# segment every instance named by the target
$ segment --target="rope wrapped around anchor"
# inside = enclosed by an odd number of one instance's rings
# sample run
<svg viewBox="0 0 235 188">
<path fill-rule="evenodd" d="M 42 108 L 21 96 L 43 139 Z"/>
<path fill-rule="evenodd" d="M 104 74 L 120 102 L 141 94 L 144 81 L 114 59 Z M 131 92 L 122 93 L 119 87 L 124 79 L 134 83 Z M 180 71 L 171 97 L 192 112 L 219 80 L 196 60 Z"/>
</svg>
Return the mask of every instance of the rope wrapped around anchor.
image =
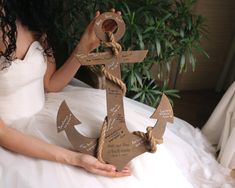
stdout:
<svg viewBox="0 0 235 188">
<path fill-rule="evenodd" d="M 116 42 L 114 36 L 112 32 L 106 32 L 107 37 L 108 41 L 109 42 L 101 42 L 101 45 L 106 48 L 110 48 L 113 54 L 113 55 L 117 56 L 122 50 L 122 48 L 120 44 Z M 124 82 L 120 79 L 114 76 L 108 72 L 105 68 L 105 66 L 102 66 L 101 69 L 102 72 L 106 78 L 116 84 L 122 89 L 123 93 L 124 97 L 126 93 L 126 86 Z"/>
<path fill-rule="evenodd" d="M 153 153 L 156 152 L 157 148 L 156 144 L 159 143 L 157 139 L 153 136 L 152 129 L 154 128 L 150 127 L 147 127 L 147 131 L 146 133 L 138 131 L 132 133 L 142 138 L 148 142 L 150 143 L 150 147 L 149 152 Z M 113 55 L 118 56 L 118 55 L 122 50 L 122 48 L 120 44 L 116 42 L 114 36 L 112 32 L 106 32 L 107 38 L 108 38 L 108 42 L 101 42 L 101 45 L 107 48 L 110 48 L 113 54 Z M 108 121 L 107 116 L 106 116 L 102 126 L 102 128 L 99 139 L 97 149 L 97 158 L 100 162 L 105 163 L 105 162 L 102 157 L 102 154 L 105 137 L 106 129 L 107 131 Z M 108 72 L 105 68 L 105 66 L 102 66 L 101 69 L 102 72 L 106 78 L 116 84 L 122 89 L 123 93 L 124 97 L 126 93 L 126 86 L 124 82 L 120 79 L 114 76 Z"/>
<path fill-rule="evenodd" d="M 156 145 L 162 142 L 158 140 L 153 136 L 153 127 L 148 127 L 146 128 L 147 132 L 146 133 L 139 131 L 135 131 L 132 133 L 146 140 L 150 145 L 149 152 L 152 153 L 156 152 L 157 151 L 157 147 Z"/>
<path fill-rule="evenodd" d="M 97 158 L 100 162 L 105 163 L 105 162 L 102 157 L 102 154 L 104 142 L 107 128 L 108 123 L 107 116 L 106 116 L 104 121 L 102 127 L 100 135 L 98 142 L 97 151 Z"/>
</svg>

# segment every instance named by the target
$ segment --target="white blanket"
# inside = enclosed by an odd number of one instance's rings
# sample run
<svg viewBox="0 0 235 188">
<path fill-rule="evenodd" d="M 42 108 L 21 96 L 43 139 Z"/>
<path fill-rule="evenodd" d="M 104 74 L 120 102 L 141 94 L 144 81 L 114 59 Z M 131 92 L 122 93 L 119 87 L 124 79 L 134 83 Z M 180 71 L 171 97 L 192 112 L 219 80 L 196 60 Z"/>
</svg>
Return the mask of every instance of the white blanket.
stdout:
<svg viewBox="0 0 235 188">
<path fill-rule="evenodd" d="M 234 82 L 227 91 L 215 109 L 208 121 L 205 125 L 202 130 L 203 133 L 208 139 L 212 144 L 217 145 L 217 148 L 219 152 L 218 160 L 224 167 L 232 169 L 235 169 L 235 82 Z"/>
<path fill-rule="evenodd" d="M 66 188 L 117 188 L 121 187 L 130 188 L 170 188 L 175 187 L 179 188 L 202 187 L 209 187 L 213 188 L 226 187 L 234 187 L 233 181 L 229 178 L 229 172 L 218 164 L 213 154 L 211 146 L 203 137 L 200 131 L 182 120 L 175 118 L 174 124 L 168 124 L 164 137 L 164 143 L 158 146 L 158 151 L 154 154 L 146 153 L 132 160 L 129 165 L 134 175 L 128 177 L 115 179 L 94 175 L 86 172 L 82 169 L 70 166 L 42 160 L 34 159 L 10 152 L 0 147 L 0 188 Z M 71 109 L 83 124 L 79 125 L 79 131 L 88 136 L 95 137 L 99 134 L 99 131 L 106 113 L 105 91 L 87 88 L 67 86 L 63 92 L 47 94 L 45 106 L 42 111 L 32 117 L 18 120 L 12 123 L 10 126 L 24 132 L 38 137 L 48 142 L 62 146 L 67 148 L 71 147 L 64 133 L 57 134 L 55 122 L 59 105 L 65 99 Z M 146 126 L 153 126 L 156 122 L 149 118 L 155 109 L 132 100 L 125 98 L 124 101 L 126 121 L 128 128 L 131 132 L 135 130 L 145 131 Z"/>
</svg>

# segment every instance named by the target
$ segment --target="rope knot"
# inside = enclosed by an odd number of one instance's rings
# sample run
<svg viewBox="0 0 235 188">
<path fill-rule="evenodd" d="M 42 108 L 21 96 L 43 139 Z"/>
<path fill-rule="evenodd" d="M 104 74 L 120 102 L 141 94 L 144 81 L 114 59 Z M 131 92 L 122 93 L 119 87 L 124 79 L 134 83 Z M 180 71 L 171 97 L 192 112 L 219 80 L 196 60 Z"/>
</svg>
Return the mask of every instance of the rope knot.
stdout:
<svg viewBox="0 0 235 188">
<path fill-rule="evenodd" d="M 122 51 L 122 48 L 120 44 L 116 42 L 114 36 L 112 32 L 106 32 L 107 37 L 108 41 L 109 42 L 100 42 L 102 43 L 100 44 L 106 48 L 110 48 L 113 54 L 116 56 Z"/>
<path fill-rule="evenodd" d="M 147 132 L 146 133 L 139 131 L 132 132 L 136 135 L 146 140 L 150 145 L 149 152 L 152 153 L 156 152 L 157 150 L 157 146 L 155 145 L 159 143 L 157 139 L 153 136 L 153 127 L 148 127 L 146 128 Z"/>
<path fill-rule="evenodd" d="M 113 54 L 116 56 L 122 51 L 122 48 L 120 44 L 116 42 L 114 36 L 112 32 L 106 32 L 107 37 L 108 41 L 109 42 L 101 42 L 101 45 L 107 48 L 110 48 Z M 124 97 L 126 93 L 126 86 L 124 82 L 120 79 L 116 77 L 111 74 L 106 70 L 105 66 L 102 66 L 101 69 L 101 71 L 107 79 L 108 79 L 119 86 L 122 90 Z"/>
</svg>

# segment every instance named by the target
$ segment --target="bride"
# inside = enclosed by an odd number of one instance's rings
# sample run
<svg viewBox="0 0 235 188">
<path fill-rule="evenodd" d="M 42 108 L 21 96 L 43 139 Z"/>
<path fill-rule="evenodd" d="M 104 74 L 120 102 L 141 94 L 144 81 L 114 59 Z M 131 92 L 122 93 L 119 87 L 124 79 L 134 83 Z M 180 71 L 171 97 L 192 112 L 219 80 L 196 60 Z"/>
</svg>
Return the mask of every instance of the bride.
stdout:
<svg viewBox="0 0 235 188">
<path fill-rule="evenodd" d="M 0 147 L 0 187 L 10 188 L 15 187 L 111 187 L 199 187 L 203 186 L 218 187 L 228 184 L 229 179 L 226 171 L 215 160 L 211 152 L 211 147 L 198 130 L 180 119 L 175 118 L 175 123 L 168 126 L 164 136 L 164 143 L 158 147 L 158 151 L 154 154 L 144 154 L 131 161 L 122 171 L 117 171 L 114 165 L 100 163 L 95 157 L 70 150 L 71 146 L 64 133 L 56 134 L 56 115 L 60 104 L 65 99 L 74 113 L 83 123 L 81 130 L 86 134 L 92 137 L 97 137 L 100 128 L 96 125 L 101 125 L 105 114 L 105 91 L 82 87 L 75 87 L 68 85 L 81 65 L 76 58 L 76 54 L 86 54 L 98 47 L 99 42 L 94 33 L 94 22 L 101 13 L 98 12 L 85 31 L 80 41 L 68 59 L 60 69 L 56 70 L 56 64 L 50 44 L 50 39 L 46 34 L 53 18 L 50 14 L 52 10 L 53 3 L 49 1 L 1 0 L 0 22 L 2 39 L 0 45 L 1 56 L 0 69 Z M 125 113 L 129 130 L 144 130 L 143 125 L 155 125 L 148 119 L 155 109 L 129 99 L 124 99 Z M 114 179 L 106 177 L 120 177 Z"/>
</svg>

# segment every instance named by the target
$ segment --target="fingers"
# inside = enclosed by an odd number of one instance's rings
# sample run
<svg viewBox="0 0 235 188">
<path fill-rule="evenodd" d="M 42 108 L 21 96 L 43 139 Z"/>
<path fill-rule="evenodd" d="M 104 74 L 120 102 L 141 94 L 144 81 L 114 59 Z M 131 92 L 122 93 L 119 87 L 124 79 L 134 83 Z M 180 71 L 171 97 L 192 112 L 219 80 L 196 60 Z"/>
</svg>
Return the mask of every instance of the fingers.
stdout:
<svg viewBox="0 0 235 188">
<path fill-rule="evenodd" d="M 96 11 L 95 17 L 98 17 L 100 15 L 100 11 Z"/>
<path fill-rule="evenodd" d="M 125 168 L 121 171 L 117 171 L 115 166 L 108 164 L 106 164 L 102 163 L 95 158 L 95 157 L 88 155 L 84 154 L 80 154 L 79 156 L 78 154 L 79 164 L 78 166 L 82 167 L 89 172 L 91 172 L 91 173 L 103 176 L 114 177 L 120 177 L 129 176 L 131 175 L 131 171 L 127 168 Z"/>
<path fill-rule="evenodd" d="M 121 15 L 122 13 L 119 11 L 117 11 L 117 14 Z"/>
<path fill-rule="evenodd" d="M 100 169 L 92 169 L 91 172 L 98 175 L 110 177 L 121 177 L 130 176 L 131 174 L 131 172 L 129 171 L 124 171 L 126 170 L 118 172 L 116 171 L 108 171 Z"/>
<path fill-rule="evenodd" d="M 121 12 L 120 11 L 116 11 L 113 7 L 111 10 L 110 8 L 110 12 L 116 13 L 120 15 L 121 15 Z M 96 16 L 100 15 L 100 11 L 96 11 Z"/>
<path fill-rule="evenodd" d="M 97 17 L 100 16 L 100 11 L 96 11 L 95 16 L 90 23 L 87 28 L 87 29 L 91 34 L 92 31 Z"/>
<path fill-rule="evenodd" d="M 120 15 L 121 15 L 121 12 L 120 11 L 116 11 L 113 7 L 111 10 L 110 8 L 110 12 L 116 13 Z"/>
<path fill-rule="evenodd" d="M 95 169 L 91 172 L 94 174 L 101 175 L 99 176 L 114 177 L 124 177 L 132 175 L 130 173 L 118 172 L 113 171 L 109 172 L 110 171 L 105 171 L 97 169 Z"/>
<path fill-rule="evenodd" d="M 97 162 L 90 171 L 91 172 L 98 175 L 110 177 L 121 177 L 130 176 L 131 174 L 131 172 L 129 168 L 125 168 L 121 171 L 117 171 L 115 166 L 108 164 L 104 164 L 97 161 Z"/>
<path fill-rule="evenodd" d="M 97 164 L 97 168 L 102 170 L 109 171 L 116 171 L 116 167 L 112 165 L 108 164 L 106 164 L 98 162 Z"/>
<path fill-rule="evenodd" d="M 123 172 L 125 170 L 126 171 L 130 171 L 130 169 L 127 165 L 125 168 L 124 166 Z"/>
</svg>

